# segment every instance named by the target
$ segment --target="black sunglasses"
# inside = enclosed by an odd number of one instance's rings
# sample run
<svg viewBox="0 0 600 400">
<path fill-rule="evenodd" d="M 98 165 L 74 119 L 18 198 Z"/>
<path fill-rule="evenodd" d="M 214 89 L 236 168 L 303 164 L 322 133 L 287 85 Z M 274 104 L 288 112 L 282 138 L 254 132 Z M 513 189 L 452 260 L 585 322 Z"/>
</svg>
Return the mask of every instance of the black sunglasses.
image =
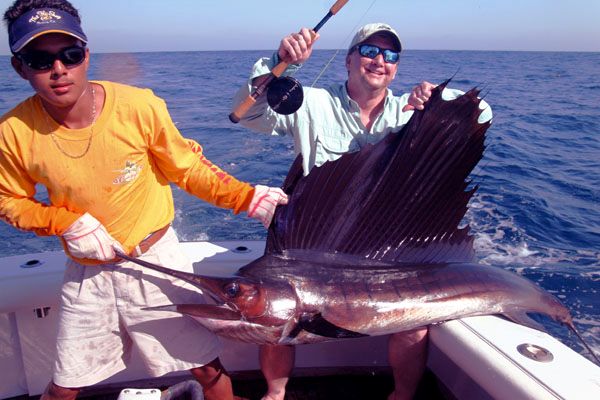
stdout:
<svg viewBox="0 0 600 400">
<path fill-rule="evenodd" d="M 378 56 L 376 55 L 382 54 L 383 58 L 386 63 L 396 64 L 399 60 L 400 53 L 389 49 L 383 49 L 377 46 L 369 44 L 362 44 L 355 46 L 361 56 L 373 59 Z"/>
<path fill-rule="evenodd" d="M 36 50 L 20 53 L 15 53 L 15 57 L 34 70 L 46 70 L 51 69 L 57 59 L 58 59 L 67 67 L 75 66 L 81 64 L 85 58 L 85 47 L 79 46 L 76 45 L 62 49 L 57 53 L 49 53 L 44 51 Z"/>
</svg>

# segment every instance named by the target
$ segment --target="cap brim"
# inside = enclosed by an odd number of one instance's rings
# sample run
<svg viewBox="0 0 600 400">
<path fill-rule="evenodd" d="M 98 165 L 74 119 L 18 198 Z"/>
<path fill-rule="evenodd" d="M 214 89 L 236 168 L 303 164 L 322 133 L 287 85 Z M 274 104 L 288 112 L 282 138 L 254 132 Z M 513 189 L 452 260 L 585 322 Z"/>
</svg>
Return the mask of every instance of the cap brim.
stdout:
<svg viewBox="0 0 600 400">
<path fill-rule="evenodd" d="M 42 36 L 46 34 L 54 33 L 58 33 L 68 35 L 73 37 L 81 41 L 85 44 L 87 44 L 87 38 L 82 37 L 81 35 L 75 32 L 64 30 L 52 29 L 54 30 L 46 30 L 40 29 L 38 32 L 34 31 L 20 39 L 20 40 L 13 44 L 10 50 L 14 53 L 17 53 L 30 43 L 37 38 Z"/>
<path fill-rule="evenodd" d="M 385 34 L 390 38 L 391 38 L 395 45 L 398 52 L 402 51 L 402 46 L 400 41 L 397 35 L 396 35 L 392 32 L 385 30 L 381 30 L 375 32 L 368 37 L 365 41 L 374 35 L 379 34 Z"/>
</svg>

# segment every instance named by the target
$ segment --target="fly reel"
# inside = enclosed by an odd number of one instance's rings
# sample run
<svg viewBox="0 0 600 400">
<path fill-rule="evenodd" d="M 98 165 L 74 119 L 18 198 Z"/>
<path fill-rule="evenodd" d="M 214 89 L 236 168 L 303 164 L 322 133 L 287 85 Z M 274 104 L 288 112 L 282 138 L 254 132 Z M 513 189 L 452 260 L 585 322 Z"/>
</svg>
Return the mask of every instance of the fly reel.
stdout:
<svg viewBox="0 0 600 400">
<path fill-rule="evenodd" d="M 303 88 L 300 82 L 296 79 L 289 76 L 281 77 L 274 80 L 269 84 L 266 95 L 269 106 L 276 112 L 280 114 L 287 115 L 294 113 L 299 109 L 303 102 L 304 97 L 303 92 Z"/>
</svg>

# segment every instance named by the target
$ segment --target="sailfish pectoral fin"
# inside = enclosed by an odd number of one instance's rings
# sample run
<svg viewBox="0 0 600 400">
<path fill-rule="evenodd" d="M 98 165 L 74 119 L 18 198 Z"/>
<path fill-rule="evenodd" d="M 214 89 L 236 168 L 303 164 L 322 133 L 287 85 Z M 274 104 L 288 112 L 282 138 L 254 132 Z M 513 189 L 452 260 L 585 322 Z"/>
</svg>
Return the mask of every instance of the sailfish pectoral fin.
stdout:
<svg viewBox="0 0 600 400">
<path fill-rule="evenodd" d="M 294 338 L 303 330 L 319 336 L 331 338 L 355 338 L 369 336 L 364 334 L 348 330 L 344 328 L 335 325 L 325 319 L 319 312 L 318 314 L 303 314 L 300 318 L 297 325 L 288 333 L 288 338 Z"/>
<path fill-rule="evenodd" d="M 176 312 L 202 318 L 206 318 L 222 320 L 241 320 L 242 318 L 240 313 L 224 306 L 207 304 L 173 304 L 171 305 L 167 305 L 152 307 L 146 307 L 141 310 L 150 310 L 169 311 Z"/>
</svg>

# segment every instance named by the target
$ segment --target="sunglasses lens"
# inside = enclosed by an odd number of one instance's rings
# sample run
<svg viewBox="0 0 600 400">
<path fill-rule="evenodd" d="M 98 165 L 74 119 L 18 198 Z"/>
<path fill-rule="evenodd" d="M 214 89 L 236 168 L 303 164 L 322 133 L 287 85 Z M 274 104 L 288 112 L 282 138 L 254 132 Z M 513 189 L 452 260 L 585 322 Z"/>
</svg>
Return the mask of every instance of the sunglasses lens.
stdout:
<svg viewBox="0 0 600 400">
<path fill-rule="evenodd" d="M 400 53 L 389 50 L 384 50 L 384 61 L 388 63 L 397 63 L 399 60 L 399 54 Z"/>
<path fill-rule="evenodd" d="M 82 62 L 85 57 L 85 52 L 84 48 L 80 47 L 73 47 L 62 50 L 58 55 L 62 63 L 68 66 L 76 65 Z"/>
<path fill-rule="evenodd" d="M 43 52 L 38 52 L 34 51 L 34 52 L 23 54 L 22 53 L 21 58 L 26 65 L 33 69 L 40 70 L 44 70 L 50 68 L 53 62 L 53 57 L 49 53 Z"/>
<path fill-rule="evenodd" d="M 57 58 L 66 66 L 72 66 L 80 64 L 85 59 L 85 48 L 77 46 L 62 49 L 57 55 L 42 51 L 33 51 L 26 53 L 20 54 L 19 57 L 26 65 L 35 70 L 47 70 L 51 68 Z"/>
<path fill-rule="evenodd" d="M 375 46 L 369 45 L 362 45 L 360 46 L 359 47 L 359 52 L 363 57 L 367 57 L 371 59 L 375 58 L 379 53 L 379 48 Z"/>
</svg>

